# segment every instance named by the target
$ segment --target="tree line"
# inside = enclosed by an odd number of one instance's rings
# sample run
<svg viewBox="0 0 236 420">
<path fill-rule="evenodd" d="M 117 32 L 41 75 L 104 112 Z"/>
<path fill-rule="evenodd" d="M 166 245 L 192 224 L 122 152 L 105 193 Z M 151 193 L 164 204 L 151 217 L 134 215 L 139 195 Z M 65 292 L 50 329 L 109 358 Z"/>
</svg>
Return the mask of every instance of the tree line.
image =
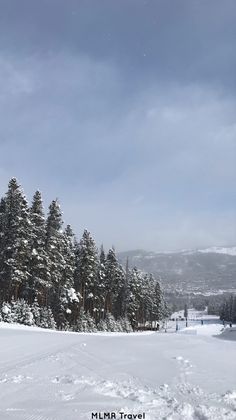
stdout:
<svg viewBox="0 0 236 420">
<path fill-rule="evenodd" d="M 159 321 L 167 315 L 167 310 L 158 281 L 150 274 L 145 274 L 135 268 L 129 268 L 128 263 L 124 269 L 118 261 L 114 248 L 109 249 L 107 255 L 102 246 L 99 251 L 88 229 L 84 231 L 82 238 L 78 241 L 70 225 L 63 227 L 62 214 L 58 200 L 53 200 L 49 207 L 47 217 L 45 217 L 42 197 L 40 191 L 35 192 L 30 206 L 20 185 L 16 179 L 12 178 L 9 183 L 7 192 L 0 202 L 0 290 L 1 318 L 9 322 L 13 321 L 44 326 L 54 326 L 59 329 L 71 329 L 76 331 L 93 330 L 97 328 L 105 330 L 122 330 L 136 329 L 140 324 L 144 325 L 148 322 Z"/>
<path fill-rule="evenodd" d="M 235 295 L 231 295 L 228 299 L 226 299 L 224 303 L 222 305 L 220 311 L 220 319 L 228 322 L 235 323 L 236 323 L 236 297 Z"/>
</svg>

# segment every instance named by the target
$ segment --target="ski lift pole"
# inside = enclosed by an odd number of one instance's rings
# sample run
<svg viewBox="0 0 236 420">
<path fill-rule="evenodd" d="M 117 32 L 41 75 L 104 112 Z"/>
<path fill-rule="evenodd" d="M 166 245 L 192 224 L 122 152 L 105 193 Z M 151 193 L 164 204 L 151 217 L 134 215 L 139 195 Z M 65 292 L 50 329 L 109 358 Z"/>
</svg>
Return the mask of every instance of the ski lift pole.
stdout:
<svg viewBox="0 0 236 420">
<path fill-rule="evenodd" d="M 176 317 L 176 333 L 178 330 L 178 319 Z"/>
</svg>

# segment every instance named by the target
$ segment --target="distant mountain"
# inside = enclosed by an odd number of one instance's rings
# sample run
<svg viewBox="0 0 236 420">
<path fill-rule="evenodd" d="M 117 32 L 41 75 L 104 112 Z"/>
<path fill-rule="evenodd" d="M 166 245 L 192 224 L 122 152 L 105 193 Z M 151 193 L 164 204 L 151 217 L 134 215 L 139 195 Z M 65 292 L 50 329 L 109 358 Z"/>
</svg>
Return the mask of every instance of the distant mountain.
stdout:
<svg viewBox="0 0 236 420">
<path fill-rule="evenodd" d="M 198 250 L 198 252 L 205 253 L 216 253 L 229 255 L 234 256 L 236 256 L 236 247 L 209 247 L 211 248 L 201 249 L 203 250 Z"/>
<path fill-rule="evenodd" d="M 212 248 L 193 250 L 187 250 L 172 252 L 166 252 L 158 253 L 141 250 L 136 250 L 124 252 L 118 254 L 121 263 L 124 265 L 128 256 L 130 266 L 135 266 L 141 270 L 152 273 L 160 278 L 163 288 L 167 291 L 173 291 L 173 288 L 178 291 L 198 293 L 219 293 L 236 291 L 236 247 L 212 247 Z"/>
</svg>

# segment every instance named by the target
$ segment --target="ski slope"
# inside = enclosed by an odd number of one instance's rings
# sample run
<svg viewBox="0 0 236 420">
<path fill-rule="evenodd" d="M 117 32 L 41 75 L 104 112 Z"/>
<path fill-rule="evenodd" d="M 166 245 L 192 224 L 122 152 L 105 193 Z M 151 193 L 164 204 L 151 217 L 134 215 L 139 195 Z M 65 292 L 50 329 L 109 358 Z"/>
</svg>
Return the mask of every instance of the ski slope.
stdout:
<svg viewBox="0 0 236 420">
<path fill-rule="evenodd" d="M 211 336 L 212 331 L 220 333 L 219 324 L 215 330 L 212 326 L 197 326 L 197 334 L 173 333 L 148 333 L 126 334 L 119 333 L 81 334 L 49 331 L 12 325 L 0 324 L 0 420 L 86 420 L 92 418 L 92 412 L 116 412 L 116 418 L 120 419 L 119 411 L 131 414 L 145 413 L 145 420 L 159 419 L 172 420 L 226 420 L 236 419 L 236 350 L 235 331 L 225 331 L 221 338 Z"/>
</svg>

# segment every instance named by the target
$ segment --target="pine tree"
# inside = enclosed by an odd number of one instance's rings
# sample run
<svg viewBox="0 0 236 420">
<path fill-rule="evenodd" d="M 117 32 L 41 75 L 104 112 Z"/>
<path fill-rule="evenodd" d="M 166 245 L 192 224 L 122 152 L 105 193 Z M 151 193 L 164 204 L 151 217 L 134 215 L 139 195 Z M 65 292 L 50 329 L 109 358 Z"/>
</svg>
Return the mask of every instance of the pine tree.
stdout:
<svg viewBox="0 0 236 420">
<path fill-rule="evenodd" d="M 65 288 L 69 290 L 70 289 L 74 287 L 74 283 L 75 261 L 75 242 L 74 240 L 75 236 L 70 225 L 67 225 L 67 226 L 64 232 L 63 239 L 63 255 L 65 263 L 64 265 L 63 278 L 63 284 Z"/>
<path fill-rule="evenodd" d="M 186 303 L 185 302 L 184 311 L 184 317 L 187 321 L 188 315 L 188 307 Z"/>
<path fill-rule="evenodd" d="M 83 234 L 82 238 L 77 246 L 76 255 L 75 285 L 77 291 L 79 292 L 82 299 L 81 304 L 86 313 L 88 310 L 92 316 L 97 309 L 98 293 L 98 252 L 95 243 L 89 231 L 85 230 Z"/>
<path fill-rule="evenodd" d="M 105 270 L 105 285 L 106 289 L 105 306 L 105 313 L 113 313 L 116 318 L 124 315 L 124 305 L 126 294 L 126 279 L 125 274 L 122 268 L 117 259 L 114 248 L 109 250 L 106 261 Z"/>
<path fill-rule="evenodd" d="M 43 328 L 56 329 L 56 324 L 51 308 L 47 307 L 41 307 L 40 310 L 40 326 Z"/>
<path fill-rule="evenodd" d="M 5 322 L 10 323 L 14 322 L 14 314 L 12 312 L 12 308 L 11 304 L 7 302 L 3 302 L 1 308 L 1 317 L 4 323 Z"/>
<path fill-rule="evenodd" d="M 117 325 L 117 323 L 114 317 L 111 313 L 108 312 L 105 319 L 107 327 L 107 331 L 114 332 L 118 332 L 120 328 L 119 329 L 119 325 Z"/>
<path fill-rule="evenodd" d="M 232 322 L 236 323 L 236 296 L 233 297 L 232 312 Z"/>
<path fill-rule="evenodd" d="M 99 259 L 100 261 L 100 265 L 104 267 L 105 269 L 106 257 L 103 245 L 101 245 L 100 251 L 100 255 Z"/>
<path fill-rule="evenodd" d="M 62 215 L 59 204 L 57 200 L 53 200 L 49 207 L 49 212 L 46 224 L 46 241 L 47 263 L 48 270 L 47 271 L 47 280 L 48 290 L 45 302 L 48 305 L 52 308 L 54 316 L 60 315 L 59 314 L 60 299 L 63 289 L 64 271 L 65 267 L 64 250 L 64 238 L 62 228 L 63 223 L 62 219 Z"/>
<path fill-rule="evenodd" d="M 3 238 L 4 238 L 5 228 L 5 224 L 6 218 L 5 220 L 6 204 L 6 200 L 5 198 L 1 198 L 0 203 L 0 253 L 2 252 L 4 243 Z"/>
<path fill-rule="evenodd" d="M 120 322 L 122 329 L 123 332 L 127 332 L 128 333 L 133 331 L 132 327 L 127 317 L 123 317 L 125 318 L 121 318 L 120 321 Z"/>
<path fill-rule="evenodd" d="M 220 312 L 220 319 L 229 322 L 236 322 L 236 296 L 231 295 L 228 299 L 227 298 L 221 307 Z"/>
<path fill-rule="evenodd" d="M 34 319 L 32 311 L 30 305 L 23 299 L 19 299 L 21 300 L 13 301 L 12 304 L 13 322 L 15 322 L 21 324 L 30 326 L 34 325 Z"/>
<path fill-rule="evenodd" d="M 88 327 L 87 322 L 87 317 L 85 312 L 83 308 L 81 308 L 80 311 L 79 316 L 77 321 L 77 325 L 75 326 L 75 330 L 79 332 L 87 332 Z"/>
<path fill-rule="evenodd" d="M 0 296 L 0 304 L 2 304 L 3 300 L 6 296 L 7 292 L 7 285 L 3 277 L 4 257 L 4 245 L 5 247 L 4 241 L 5 237 L 4 237 L 6 229 L 5 230 L 6 216 L 5 214 L 6 210 L 6 202 L 5 198 L 2 198 L 0 202 L 0 291 L 1 289 Z"/>
<path fill-rule="evenodd" d="M 31 276 L 30 291 L 30 297 L 29 302 L 32 303 L 36 296 L 41 305 L 46 305 L 46 297 L 48 294 L 48 288 L 49 286 L 47 272 L 47 256 L 45 247 L 46 235 L 46 227 L 41 194 L 38 190 L 34 195 L 32 205 L 30 209 L 30 217 L 32 229 L 31 241 L 30 246 L 31 244 L 30 272 Z"/>
<path fill-rule="evenodd" d="M 20 186 L 15 178 L 12 178 L 9 183 L 8 189 L 5 200 L 5 208 L 3 220 L 1 222 L 4 226 L 4 230 L 1 243 L 2 250 L 1 255 L 1 271 L 0 275 L 2 296 L 1 300 L 5 299 L 9 301 L 13 295 L 16 301 L 20 297 L 28 298 L 28 286 L 30 278 L 30 273 L 28 272 L 30 255 L 31 224 L 29 218 L 29 213 L 27 201 Z"/>
<path fill-rule="evenodd" d="M 99 263 L 97 277 L 98 275 L 97 288 L 97 300 L 96 304 L 97 310 L 95 314 L 95 318 L 98 323 L 101 319 L 104 319 L 105 313 L 105 306 L 106 286 L 105 282 L 106 272 L 106 267 L 105 269 L 106 263 L 106 257 L 103 246 L 102 244 L 100 251 Z"/>
<path fill-rule="evenodd" d="M 105 320 L 106 319 L 100 319 L 100 320 L 97 326 L 98 331 L 106 332 L 108 331 L 107 328 L 107 324 Z"/>
<path fill-rule="evenodd" d="M 155 281 L 152 275 L 142 274 L 141 275 L 141 294 L 139 298 L 140 300 L 140 308 L 138 314 L 138 322 L 140 322 L 144 324 L 148 321 L 151 328 L 153 327 L 153 321 L 156 321 L 155 316 L 155 306 L 154 302 L 155 292 Z"/>
<path fill-rule="evenodd" d="M 80 306 L 79 305 L 81 298 L 79 294 L 75 292 L 74 278 L 75 268 L 75 235 L 74 235 L 70 225 L 67 226 L 63 234 L 63 243 L 62 252 L 64 263 L 61 282 L 60 287 L 60 293 L 58 296 L 57 307 L 57 311 L 59 315 L 58 321 L 60 328 L 68 329 L 69 323 L 71 326 L 75 324 L 78 317 L 79 311 Z"/>
<path fill-rule="evenodd" d="M 41 312 L 40 307 L 38 303 L 37 298 L 35 298 L 35 299 L 32 306 L 32 312 L 34 319 L 35 325 L 38 327 L 42 326 L 41 325 Z"/>
<path fill-rule="evenodd" d="M 158 323 L 158 326 L 160 321 L 165 314 L 164 313 L 164 308 L 162 308 L 163 297 L 162 296 L 159 280 L 158 282 L 157 280 L 154 289 L 154 313 L 155 319 Z"/>
<path fill-rule="evenodd" d="M 128 303 L 128 317 L 131 323 L 133 329 L 137 328 L 138 323 L 144 324 L 146 320 L 146 317 L 144 305 L 144 296 L 143 298 L 144 286 L 143 276 L 141 271 L 134 267 L 130 274 L 129 286 Z"/>
<path fill-rule="evenodd" d="M 90 314 L 91 313 L 87 312 L 86 317 L 87 324 L 87 328 L 86 332 L 97 332 L 97 329 L 96 324 L 93 318 Z"/>
<path fill-rule="evenodd" d="M 168 306 L 166 301 L 162 293 L 161 294 L 161 307 L 160 320 L 165 320 L 171 315 L 171 311 L 169 306 Z"/>
</svg>

